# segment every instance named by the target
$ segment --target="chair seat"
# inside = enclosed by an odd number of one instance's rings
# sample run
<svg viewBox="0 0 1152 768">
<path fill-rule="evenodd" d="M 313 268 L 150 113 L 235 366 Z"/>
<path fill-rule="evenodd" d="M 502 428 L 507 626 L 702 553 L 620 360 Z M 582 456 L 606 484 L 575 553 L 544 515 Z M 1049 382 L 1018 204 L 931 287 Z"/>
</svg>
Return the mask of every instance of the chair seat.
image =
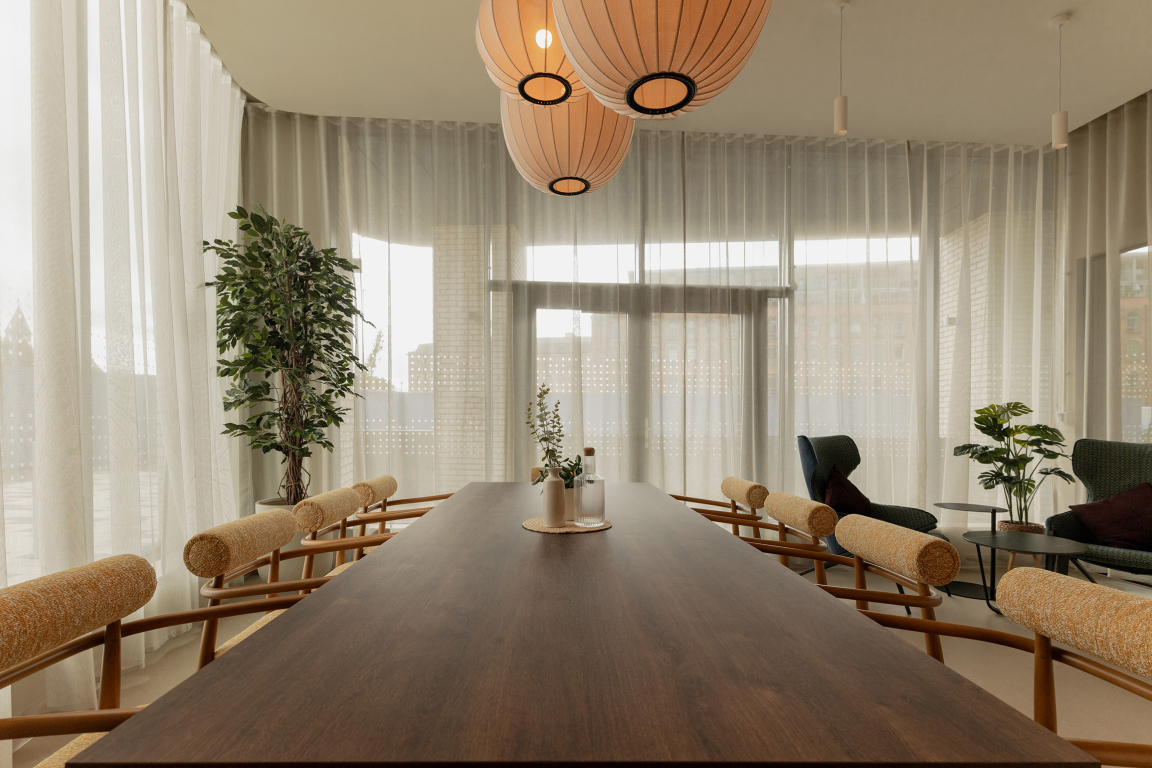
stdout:
<svg viewBox="0 0 1152 768">
<path fill-rule="evenodd" d="M 287 608 L 270 612 L 254 622 L 241 632 L 224 643 L 216 650 L 214 658 L 218 658 L 225 653 L 253 634 L 261 628 L 280 615 L 284 613 Z"/>
<path fill-rule="evenodd" d="M 66 762 L 77 756 L 81 752 L 103 737 L 106 733 L 100 732 L 98 733 L 88 733 L 80 735 L 39 763 L 35 768 L 64 768 Z"/>
<path fill-rule="evenodd" d="M 1101 566 L 1138 574 L 1152 574 L 1152 552 L 1118 548 L 1093 544 L 1086 544 L 1088 552 L 1076 559 Z"/>
<path fill-rule="evenodd" d="M 334 568 L 327 574 L 329 577 L 337 575 L 343 572 L 355 564 L 355 561 L 350 561 Z"/>
<path fill-rule="evenodd" d="M 936 517 L 923 510 L 895 505 L 871 503 L 872 517 L 909 529 L 922 532 L 927 532 L 936 528 L 938 521 Z"/>
</svg>

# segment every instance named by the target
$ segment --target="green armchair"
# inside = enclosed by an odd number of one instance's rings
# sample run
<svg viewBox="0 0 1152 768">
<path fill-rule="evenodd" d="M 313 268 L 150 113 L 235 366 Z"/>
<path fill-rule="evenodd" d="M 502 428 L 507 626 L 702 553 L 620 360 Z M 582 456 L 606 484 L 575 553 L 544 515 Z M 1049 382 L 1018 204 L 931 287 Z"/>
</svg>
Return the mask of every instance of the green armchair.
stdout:
<svg viewBox="0 0 1152 768">
<path fill-rule="evenodd" d="M 1152 482 L 1152 444 L 1140 444 L 1088 439 L 1081 439 L 1075 443 L 1072 455 L 1073 472 L 1086 488 L 1088 502 L 1096 501 L 1119 494 L 1145 482 Z M 1053 535 L 1087 544 L 1089 551 L 1078 559 L 1100 566 L 1136 574 L 1152 574 L 1152 552 L 1117 548 L 1103 545 L 1071 510 L 1048 517 L 1045 528 Z"/>
</svg>

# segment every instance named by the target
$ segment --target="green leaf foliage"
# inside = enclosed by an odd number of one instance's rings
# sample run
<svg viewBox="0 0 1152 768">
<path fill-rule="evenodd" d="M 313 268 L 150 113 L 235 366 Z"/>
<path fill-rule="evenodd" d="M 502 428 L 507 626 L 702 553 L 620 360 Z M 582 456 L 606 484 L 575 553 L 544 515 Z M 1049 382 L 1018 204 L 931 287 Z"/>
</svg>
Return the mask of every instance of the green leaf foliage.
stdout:
<svg viewBox="0 0 1152 768">
<path fill-rule="evenodd" d="M 356 306 L 352 262 L 339 256 L 334 248 L 315 249 L 307 231 L 272 216 L 258 205 L 250 212 L 240 206 L 228 215 L 240 223 L 241 242 L 224 241 L 204 242 L 204 252 L 213 251 L 222 262 L 218 276 L 206 285 L 217 289 L 217 374 L 230 380 L 223 400 L 226 412 L 237 411 L 246 416 L 241 422 L 225 424 L 224 434 L 247 437 L 252 445 L 265 453 L 280 452 L 287 467 L 281 484 L 286 500 L 293 505 L 306 495 L 307 483 L 301 462 L 317 447 L 333 450 L 326 429 L 341 424 L 348 408 L 340 406 L 341 399 L 352 396 L 356 372 L 365 370 L 354 351 L 355 319 L 363 316 Z"/>
<path fill-rule="evenodd" d="M 550 411 L 547 400 L 551 388 L 541 383 L 535 403 L 528 403 L 526 414 L 527 418 L 526 423 L 533 437 L 539 444 L 543 454 L 541 458 L 544 467 L 560 467 L 559 476 L 564 480 L 566 488 L 573 488 L 576 477 L 582 473 L 582 459 L 579 455 L 573 459 L 560 459 L 563 436 L 562 425 L 558 400 Z M 534 486 L 547 478 L 547 473 L 543 472 L 531 482 Z"/>
<path fill-rule="evenodd" d="M 954 456 L 966 456 L 975 462 L 991 468 L 980 473 L 977 478 L 983 488 L 990 490 L 1002 487 L 1011 520 L 1026 523 L 1031 503 L 1043 482 L 1049 477 L 1057 477 L 1069 483 L 1074 482 L 1074 478 L 1059 467 L 1041 467 L 1041 463 L 1069 457 L 1065 450 L 1064 437 L 1059 430 L 1043 424 L 1027 425 L 1012 425 L 1012 419 L 1032 413 L 1029 407 L 1018 401 L 1002 404 L 993 404 L 976 410 L 973 422 L 977 431 L 993 440 L 994 445 L 964 444 L 954 448 Z"/>
</svg>

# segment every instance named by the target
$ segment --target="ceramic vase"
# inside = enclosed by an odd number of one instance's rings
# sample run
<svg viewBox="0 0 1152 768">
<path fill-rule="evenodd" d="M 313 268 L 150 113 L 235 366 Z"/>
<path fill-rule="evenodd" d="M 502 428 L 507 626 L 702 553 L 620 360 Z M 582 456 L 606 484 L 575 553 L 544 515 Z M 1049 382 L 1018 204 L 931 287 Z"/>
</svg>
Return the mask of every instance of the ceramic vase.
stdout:
<svg viewBox="0 0 1152 768">
<path fill-rule="evenodd" d="M 548 476 L 543 483 L 543 499 L 544 505 L 543 522 L 546 527 L 555 528 L 561 528 L 566 525 L 565 516 L 565 493 L 564 482 L 559 476 L 560 467 L 548 467 Z"/>
</svg>

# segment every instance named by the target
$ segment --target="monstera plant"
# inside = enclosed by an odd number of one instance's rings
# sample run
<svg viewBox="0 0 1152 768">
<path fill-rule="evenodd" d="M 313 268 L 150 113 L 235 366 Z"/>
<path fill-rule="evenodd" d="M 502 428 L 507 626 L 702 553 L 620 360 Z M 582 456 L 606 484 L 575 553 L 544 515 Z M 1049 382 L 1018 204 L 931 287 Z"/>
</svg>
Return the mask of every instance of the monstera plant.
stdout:
<svg viewBox="0 0 1152 768">
<path fill-rule="evenodd" d="M 974 425 L 978 431 L 992 439 L 994 445 L 966 444 L 954 448 L 954 456 L 967 456 L 972 460 L 988 468 L 977 477 L 982 487 L 991 490 L 1000 486 L 1003 490 L 1010 519 L 1013 523 L 1024 524 L 1028 522 L 1030 507 L 1044 481 L 1050 477 L 1057 477 L 1068 483 L 1074 482 L 1074 478 L 1057 466 L 1043 466 L 1043 462 L 1066 458 L 1064 437 L 1058 429 L 1042 424 L 1012 424 L 1012 419 L 1033 413 L 1029 407 L 1018 401 L 1002 404 L 993 404 L 975 411 Z"/>
<path fill-rule="evenodd" d="M 284 501 L 293 506 L 306 496 L 309 482 L 303 463 L 315 447 L 333 450 L 326 428 L 341 424 L 348 408 L 340 406 L 341 399 L 352 395 L 356 372 L 365 370 L 354 350 L 355 319 L 361 314 L 355 303 L 355 287 L 349 276 L 355 265 L 338 255 L 335 248 L 315 249 L 307 231 L 269 215 L 258 205 L 250 212 L 240 206 L 230 214 L 243 234 L 242 242 L 204 241 L 204 251 L 214 251 L 222 260 L 221 271 L 209 285 L 217 289 L 217 348 L 222 357 L 217 362 L 219 375 L 232 382 L 224 397 L 224 410 L 245 413 L 244 420 L 225 424 L 224 434 L 247 437 L 254 448 L 281 453 L 285 470 L 280 486 Z"/>
</svg>

